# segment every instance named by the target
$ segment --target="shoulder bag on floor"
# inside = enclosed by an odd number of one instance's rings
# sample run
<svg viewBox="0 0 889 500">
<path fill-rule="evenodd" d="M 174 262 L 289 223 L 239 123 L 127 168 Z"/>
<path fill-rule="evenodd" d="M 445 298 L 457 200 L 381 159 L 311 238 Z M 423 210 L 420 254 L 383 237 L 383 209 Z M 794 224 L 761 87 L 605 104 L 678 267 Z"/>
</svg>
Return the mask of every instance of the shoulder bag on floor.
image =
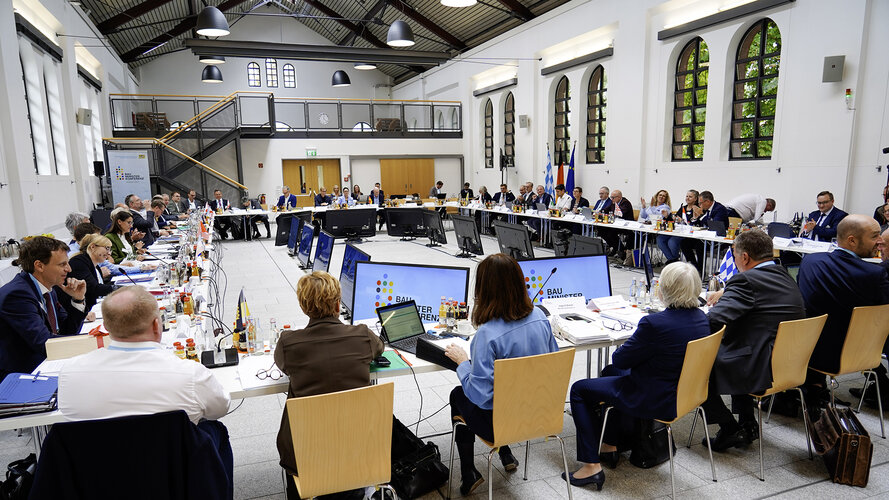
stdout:
<svg viewBox="0 0 889 500">
<path fill-rule="evenodd" d="M 6 475 L 6 479 L 0 485 L 0 500 L 26 500 L 30 493 L 37 462 L 36 455 L 32 452 L 26 458 L 9 463 Z"/>
<path fill-rule="evenodd" d="M 868 433 L 851 410 L 847 408 L 841 409 L 827 408 L 822 410 L 820 418 L 812 424 L 811 434 L 815 452 L 823 457 L 825 465 L 833 482 L 837 483 L 863 487 L 867 486 L 873 450 L 873 446 Z"/>
<path fill-rule="evenodd" d="M 636 425 L 636 432 L 635 439 L 632 446 L 632 451 L 629 460 L 634 466 L 645 469 L 653 467 L 669 460 L 668 443 L 669 442 L 666 425 L 654 420 L 638 419 Z M 675 455 L 675 445 L 672 445 L 672 451 Z"/>
<path fill-rule="evenodd" d="M 393 417 L 392 449 L 391 484 L 400 498 L 405 499 L 417 498 L 438 488 L 448 481 L 449 469 L 442 463 L 438 447 L 432 442 L 423 442 L 397 419 Z"/>
</svg>

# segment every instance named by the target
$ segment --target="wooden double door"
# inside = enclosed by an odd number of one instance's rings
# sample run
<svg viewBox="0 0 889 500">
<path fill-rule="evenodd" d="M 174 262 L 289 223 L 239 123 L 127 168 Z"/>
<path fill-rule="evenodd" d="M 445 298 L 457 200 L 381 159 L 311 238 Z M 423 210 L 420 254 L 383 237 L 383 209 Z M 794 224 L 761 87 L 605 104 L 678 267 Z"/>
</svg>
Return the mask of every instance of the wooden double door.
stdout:
<svg viewBox="0 0 889 500">
<path fill-rule="evenodd" d="M 283 160 L 283 184 L 290 187 L 294 194 L 300 193 L 302 183 L 306 183 L 306 193 L 319 192 L 320 187 L 325 187 L 330 195 L 334 185 L 342 186 L 340 159 L 326 159 L 308 158 L 306 159 L 297 159 Z"/>
<path fill-rule="evenodd" d="M 430 189 L 435 183 L 434 158 L 418 158 L 390 159 L 380 158 L 381 185 L 385 193 L 389 195 L 410 195 L 417 193 L 423 198 L 428 198 Z"/>
</svg>

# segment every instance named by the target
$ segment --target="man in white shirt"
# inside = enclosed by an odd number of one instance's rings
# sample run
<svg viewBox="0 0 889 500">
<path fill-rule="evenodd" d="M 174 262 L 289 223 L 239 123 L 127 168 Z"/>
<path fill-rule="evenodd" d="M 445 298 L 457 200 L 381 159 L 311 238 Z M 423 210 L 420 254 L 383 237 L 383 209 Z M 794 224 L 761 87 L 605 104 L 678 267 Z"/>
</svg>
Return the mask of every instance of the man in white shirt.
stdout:
<svg viewBox="0 0 889 500">
<path fill-rule="evenodd" d="M 183 409 L 195 425 L 203 419 L 218 419 L 227 413 L 230 401 L 229 395 L 208 369 L 198 362 L 180 359 L 171 351 L 161 345 L 162 326 L 156 299 L 141 286 L 128 286 L 108 294 L 102 304 L 103 322 L 110 335 L 110 344 L 106 347 L 72 359 L 62 368 L 59 378 L 59 409 L 68 420 L 86 420 L 150 414 Z"/>
<path fill-rule="evenodd" d="M 572 197 L 565 192 L 565 187 L 562 183 L 555 186 L 555 207 L 560 209 L 569 210 L 573 201 Z"/>
<path fill-rule="evenodd" d="M 762 218 L 765 213 L 774 211 L 776 206 L 775 199 L 767 198 L 755 193 L 748 193 L 736 197 L 725 204 L 729 213 L 729 217 L 736 217 L 741 218 L 743 223 L 751 223 L 762 224 Z"/>
</svg>

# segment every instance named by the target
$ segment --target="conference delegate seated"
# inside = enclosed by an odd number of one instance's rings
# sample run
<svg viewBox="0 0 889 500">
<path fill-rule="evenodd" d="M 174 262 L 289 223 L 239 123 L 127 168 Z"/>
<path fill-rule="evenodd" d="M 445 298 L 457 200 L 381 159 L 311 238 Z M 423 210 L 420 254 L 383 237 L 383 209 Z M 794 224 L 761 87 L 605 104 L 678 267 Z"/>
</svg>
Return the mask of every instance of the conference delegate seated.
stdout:
<svg viewBox="0 0 889 500">
<path fill-rule="evenodd" d="M 278 199 L 276 206 L 279 210 L 288 210 L 297 206 L 297 199 L 295 195 L 291 193 L 289 186 L 282 186 L 282 195 Z"/>
<path fill-rule="evenodd" d="M 678 208 L 675 214 L 669 214 L 665 220 L 672 221 L 676 224 L 689 224 L 694 216 L 693 207 L 697 206 L 699 198 L 699 191 L 692 189 L 686 192 L 685 203 Z M 679 260 L 681 255 L 681 247 L 682 237 L 659 234 L 657 240 L 658 247 L 664 255 L 668 264 Z"/>
<path fill-rule="evenodd" d="M 356 203 L 355 199 L 350 195 L 348 187 L 343 187 L 341 195 L 335 199 L 335 203 L 342 206 L 354 206 Z"/>
<path fill-rule="evenodd" d="M 318 194 L 314 198 L 314 206 L 326 206 L 331 203 L 332 197 L 328 195 L 325 187 L 321 187 Z"/>
<path fill-rule="evenodd" d="M 142 248 L 142 241 L 133 242 L 133 237 L 131 231 L 133 218 L 131 213 L 124 209 L 112 215 L 111 224 L 111 230 L 104 235 L 112 242 L 111 256 L 115 264 L 121 264 L 129 255 L 137 260 L 143 260 L 143 255 L 136 255 Z"/>
<path fill-rule="evenodd" d="M 639 220 L 648 221 L 667 218 L 671 212 L 671 203 L 669 193 L 662 189 L 657 192 L 651 199 L 650 204 L 647 204 L 644 198 L 640 198 L 641 208 L 639 215 Z"/>
<path fill-rule="evenodd" d="M 56 335 L 70 335 L 79 333 L 86 311 L 84 301 L 87 283 L 73 278 L 68 279 L 68 246 L 62 241 L 37 235 L 21 244 L 18 258 L 12 262 L 23 270 L 0 289 L 0 382 L 10 373 L 30 373 L 46 358 L 45 341 Z M 70 295 L 73 303 L 70 309 L 63 308 L 58 298 L 62 293 Z"/>
<path fill-rule="evenodd" d="M 462 477 L 461 494 L 468 495 L 485 480 L 474 466 L 474 435 L 493 442 L 493 404 L 494 360 L 536 355 L 557 351 L 557 346 L 550 325 L 543 312 L 532 305 L 526 289 L 522 271 L 515 259 L 501 252 L 487 257 L 478 266 L 476 273 L 475 294 L 472 321 L 478 328 L 471 344 L 472 360 L 463 349 L 453 343 L 446 347 L 445 354 L 458 365 L 456 372 L 461 384 L 451 391 L 450 400 L 452 419 L 461 417 L 467 425 L 456 427 L 454 439 L 459 453 Z M 507 445 L 499 449 L 500 460 L 507 471 L 516 471 L 518 462 Z"/>
<path fill-rule="evenodd" d="M 598 378 L 577 381 L 571 386 L 570 399 L 572 414 L 577 430 L 577 460 L 584 465 L 572 474 L 569 481 L 575 486 L 595 484 L 600 491 L 606 478 L 601 463 L 616 467 L 620 457 L 616 444 L 622 441 L 628 419 L 635 418 L 668 420 L 676 417 L 676 392 L 688 343 L 711 334 L 707 316 L 699 308 L 700 278 L 694 267 L 686 263 L 675 262 L 665 267 L 660 276 L 659 297 L 666 309 L 662 312 L 642 317 L 634 334 L 612 354 L 612 364 L 607 366 Z M 604 408 L 612 406 L 601 451 L 599 445 Z"/>
<path fill-rule="evenodd" d="M 728 212 L 725 206 L 715 200 L 711 191 L 702 191 L 699 196 L 699 205 L 691 207 L 693 214 L 690 224 L 704 228 L 708 227 L 710 221 L 722 222 L 728 228 Z M 680 248 L 687 261 L 692 264 L 701 272 L 703 272 L 704 256 L 704 243 L 699 240 L 691 238 L 684 238 L 680 244 Z"/>
<path fill-rule="evenodd" d="M 478 197 L 479 201 L 483 204 L 493 202 L 493 197 L 489 193 L 485 185 L 479 188 L 479 193 Z"/>
<path fill-rule="evenodd" d="M 105 283 L 99 265 L 110 257 L 112 244 L 107 237 L 97 234 L 88 234 L 81 239 L 79 252 L 69 259 L 69 263 L 71 270 L 68 274 L 69 278 L 75 278 L 86 282 L 85 305 L 85 310 L 90 311 L 100 297 L 110 294 L 117 286 Z M 67 307 L 71 301 L 71 297 L 64 294 L 60 296 L 60 301 Z M 88 320 L 94 319 L 88 315 Z"/>
<path fill-rule="evenodd" d="M 370 362 L 383 353 L 383 342 L 365 325 L 345 325 L 339 319 L 341 292 L 339 281 L 326 272 L 316 271 L 299 279 L 296 292 L 301 309 L 309 318 L 308 326 L 299 330 L 287 330 L 282 333 L 274 354 L 275 365 L 290 378 L 288 398 L 303 397 L 364 387 L 370 384 Z M 288 414 L 285 406 L 277 439 L 277 447 L 280 458 L 280 465 L 293 475 L 297 473 Z M 287 498 L 299 498 L 292 480 L 287 479 Z"/>
</svg>

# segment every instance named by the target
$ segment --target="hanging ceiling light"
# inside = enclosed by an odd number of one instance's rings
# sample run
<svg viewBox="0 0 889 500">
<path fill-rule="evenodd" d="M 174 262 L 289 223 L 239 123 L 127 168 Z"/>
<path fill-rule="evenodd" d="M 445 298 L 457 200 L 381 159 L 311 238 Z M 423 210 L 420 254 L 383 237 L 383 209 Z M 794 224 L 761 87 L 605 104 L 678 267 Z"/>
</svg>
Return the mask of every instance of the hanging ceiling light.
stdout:
<svg viewBox="0 0 889 500">
<path fill-rule="evenodd" d="M 199 62 L 205 64 L 223 64 L 226 62 L 224 56 L 207 55 L 199 56 Z"/>
<path fill-rule="evenodd" d="M 223 80 L 222 74 L 218 67 L 211 65 L 206 65 L 202 72 L 202 83 L 221 83 Z"/>
<path fill-rule="evenodd" d="M 336 70 L 332 77 L 332 87 L 342 87 L 351 85 L 350 79 L 348 75 L 345 71 L 341 70 Z"/>
<path fill-rule="evenodd" d="M 397 19 L 389 28 L 387 36 L 387 44 L 392 47 L 408 47 L 414 45 L 415 42 L 412 30 L 406 22 Z"/>
<path fill-rule="evenodd" d="M 358 70 L 372 70 L 377 68 L 377 65 L 374 63 L 363 62 L 359 62 L 354 64 L 354 68 Z"/>
<path fill-rule="evenodd" d="M 196 30 L 199 35 L 211 37 L 216 37 L 230 35 L 229 25 L 223 13 L 217 8 L 213 6 L 206 6 L 198 15 L 196 26 Z"/>
<path fill-rule="evenodd" d="M 468 7 L 476 4 L 478 0 L 441 0 L 441 5 L 449 7 Z"/>
</svg>

